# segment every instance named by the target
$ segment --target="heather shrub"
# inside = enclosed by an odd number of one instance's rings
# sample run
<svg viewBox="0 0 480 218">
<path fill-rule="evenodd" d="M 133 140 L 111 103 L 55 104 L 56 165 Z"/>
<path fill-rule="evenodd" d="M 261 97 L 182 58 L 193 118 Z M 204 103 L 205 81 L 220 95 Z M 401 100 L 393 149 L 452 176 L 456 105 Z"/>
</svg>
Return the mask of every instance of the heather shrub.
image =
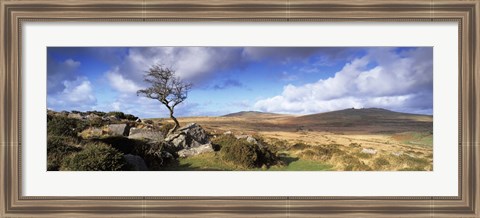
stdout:
<svg viewBox="0 0 480 218">
<path fill-rule="evenodd" d="M 230 144 L 225 144 L 221 147 L 220 151 L 222 159 L 226 161 L 231 162 L 242 167 L 247 168 L 251 168 L 258 167 L 258 162 L 259 158 L 255 148 L 256 146 L 247 142 L 243 140 L 238 140 Z"/>
<path fill-rule="evenodd" d="M 143 120 L 144 123 L 152 125 L 153 124 L 155 123 L 151 120 Z M 173 127 L 173 126 L 172 125 L 172 127 Z"/>
<path fill-rule="evenodd" d="M 105 116 L 107 114 L 105 112 L 99 111 L 93 110 L 95 111 L 87 111 L 86 114 L 94 114 L 101 117 Z"/>
<path fill-rule="evenodd" d="M 302 150 L 313 147 L 310 145 L 308 145 L 304 143 L 295 143 L 295 144 L 289 147 L 288 150 Z"/>
<path fill-rule="evenodd" d="M 106 116 L 109 116 L 107 117 L 113 116 L 119 119 L 125 119 L 125 114 L 122 112 L 116 111 L 112 111 L 107 113 L 106 112 Z"/>
<path fill-rule="evenodd" d="M 214 139 L 212 143 L 220 145 L 220 155 L 223 160 L 233 163 L 243 168 L 252 168 L 266 166 L 271 166 L 277 162 L 277 158 L 275 153 L 273 152 L 266 146 L 249 143 L 244 139 L 237 139 L 231 135 L 224 135 Z"/>
<path fill-rule="evenodd" d="M 315 160 L 325 161 L 329 160 L 334 156 L 342 155 L 346 152 L 344 152 L 339 149 L 339 145 L 335 144 L 322 145 L 316 146 L 311 146 L 303 144 L 297 144 L 291 147 L 297 147 L 294 149 L 301 149 L 302 151 L 299 155 L 300 157 L 308 159 Z"/>
<path fill-rule="evenodd" d="M 139 118 L 131 114 L 126 114 L 122 112 L 116 111 L 112 111 L 107 113 L 106 112 L 105 116 L 113 116 L 119 119 L 122 119 L 133 120 L 133 121 Z"/>
<path fill-rule="evenodd" d="M 125 114 L 125 119 L 129 120 L 134 121 L 138 119 L 138 117 L 131 114 Z"/>
<path fill-rule="evenodd" d="M 288 146 L 288 142 L 285 140 L 277 139 L 273 138 L 275 139 L 271 139 L 271 143 L 269 144 L 273 145 L 270 147 L 274 147 L 277 153 L 278 152 L 283 150 L 287 150 Z"/>
<path fill-rule="evenodd" d="M 77 152 L 81 150 L 81 148 L 74 146 L 78 144 L 78 140 L 75 138 L 63 136 L 58 136 L 52 135 L 47 137 L 47 170 L 51 171 L 55 171 L 59 170 L 61 164 L 64 158 L 69 155 L 73 153 Z"/>
<path fill-rule="evenodd" d="M 93 140 L 91 141 L 104 143 L 109 145 L 121 152 L 125 154 L 130 154 L 137 155 L 143 158 L 145 162 L 150 170 L 158 170 L 170 162 L 177 155 L 173 148 L 167 144 L 163 142 L 153 142 L 146 140 L 130 139 L 125 137 L 119 136 L 110 136 L 112 137 L 107 137 Z M 168 153 L 172 155 L 169 157 Z"/>
<path fill-rule="evenodd" d="M 336 156 L 332 159 L 334 163 L 340 164 L 343 168 L 344 171 L 371 171 L 372 169 L 362 161 L 361 161 L 357 158 L 351 155 L 345 154 L 344 155 L 340 155 Z"/>
<path fill-rule="evenodd" d="M 107 144 L 121 152 L 125 154 L 131 153 L 138 143 L 138 140 L 130 139 L 126 137 L 120 136 L 107 136 L 109 137 L 104 137 L 91 140 L 94 142 L 99 142 Z"/>
<path fill-rule="evenodd" d="M 102 119 L 101 117 L 97 117 L 89 119 L 88 119 L 86 124 L 90 127 L 100 127 L 106 124 Z"/>
<path fill-rule="evenodd" d="M 382 157 L 381 157 L 374 159 L 372 165 L 373 168 L 377 170 L 381 170 L 386 168 L 386 167 L 390 165 L 390 162 L 386 159 Z"/>
<path fill-rule="evenodd" d="M 272 151 L 272 149 L 268 146 L 264 146 L 266 145 L 262 146 L 255 146 L 257 147 L 258 163 L 259 166 L 265 166 L 269 167 L 277 163 L 278 157 L 277 159 L 276 151 Z"/>
<path fill-rule="evenodd" d="M 110 171 L 127 170 L 128 168 L 125 160 L 122 153 L 115 149 L 110 146 L 103 143 L 88 143 L 82 151 L 72 154 L 64 158 L 61 166 L 61 170 L 72 171 Z"/>
<path fill-rule="evenodd" d="M 143 158 L 145 162 L 150 170 L 160 170 L 164 167 L 170 163 L 177 157 L 177 153 L 171 150 L 169 145 L 164 142 L 150 142 L 138 140 L 136 145 L 132 151 L 132 154 L 138 155 Z"/>
<path fill-rule="evenodd" d="M 47 116 L 47 131 L 48 135 L 67 136 L 69 136 L 76 137 L 78 133 L 85 129 L 88 126 L 85 121 L 77 119 L 65 117 L 66 116 Z"/>
<path fill-rule="evenodd" d="M 225 134 L 227 135 L 221 135 L 211 140 L 212 144 L 212 145 L 216 146 L 219 150 L 224 146 L 228 146 L 228 145 L 236 143 L 238 140 L 234 135 L 230 134 Z"/>
</svg>

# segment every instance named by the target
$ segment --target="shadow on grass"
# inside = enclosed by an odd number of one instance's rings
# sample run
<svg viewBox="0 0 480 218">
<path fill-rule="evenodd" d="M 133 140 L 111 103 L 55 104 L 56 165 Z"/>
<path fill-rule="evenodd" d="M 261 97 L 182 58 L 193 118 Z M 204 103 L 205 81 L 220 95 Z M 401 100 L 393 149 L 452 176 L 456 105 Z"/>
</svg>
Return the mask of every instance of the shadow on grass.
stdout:
<svg viewBox="0 0 480 218">
<path fill-rule="evenodd" d="M 287 166 L 291 164 L 291 163 L 299 160 L 299 158 L 297 157 L 293 157 L 282 154 L 278 156 L 280 162 L 284 163 Z"/>
<path fill-rule="evenodd" d="M 192 164 L 188 163 L 181 163 L 177 160 L 174 161 L 170 163 L 161 170 L 164 171 L 225 171 L 225 170 L 213 168 L 204 168 L 192 166 Z"/>
</svg>

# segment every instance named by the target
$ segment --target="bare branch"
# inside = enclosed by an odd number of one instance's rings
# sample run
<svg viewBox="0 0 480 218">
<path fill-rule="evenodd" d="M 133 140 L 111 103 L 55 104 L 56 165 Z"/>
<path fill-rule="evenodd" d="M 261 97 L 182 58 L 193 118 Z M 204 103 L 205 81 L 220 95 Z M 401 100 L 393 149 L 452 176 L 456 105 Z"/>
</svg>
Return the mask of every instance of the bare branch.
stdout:
<svg viewBox="0 0 480 218">
<path fill-rule="evenodd" d="M 190 83 L 186 82 L 175 76 L 174 71 L 172 68 L 165 67 L 159 64 L 155 64 L 157 65 L 153 65 L 145 72 L 144 81 L 152 85 L 149 88 L 143 89 L 137 91 L 137 95 L 145 96 L 145 97 L 157 100 L 164 104 L 170 112 L 170 117 L 175 121 L 175 126 L 171 132 L 175 131 L 179 126 L 177 119 L 173 116 L 174 108 L 181 103 L 187 99 L 188 91 L 194 86 Z"/>
</svg>

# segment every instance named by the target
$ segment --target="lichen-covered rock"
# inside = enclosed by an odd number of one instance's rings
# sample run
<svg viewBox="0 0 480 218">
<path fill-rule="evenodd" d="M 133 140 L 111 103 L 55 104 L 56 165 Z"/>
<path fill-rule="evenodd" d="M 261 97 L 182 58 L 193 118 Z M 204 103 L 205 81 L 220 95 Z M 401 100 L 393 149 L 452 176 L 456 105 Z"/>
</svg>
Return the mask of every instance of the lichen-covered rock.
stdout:
<svg viewBox="0 0 480 218">
<path fill-rule="evenodd" d="M 162 132 L 151 129 L 133 128 L 131 128 L 129 133 L 128 138 L 133 139 L 147 139 L 158 142 L 163 140 L 164 138 L 164 136 Z"/>
<path fill-rule="evenodd" d="M 175 132 L 170 134 L 165 137 L 165 141 L 171 143 L 175 147 L 179 149 L 183 149 L 195 147 L 206 144 L 210 142 L 208 134 L 205 131 L 201 126 L 195 123 L 192 123 L 180 128 Z"/>
<path fill-rule="evenodd" d="M 209 136 L 201 126 L 195 123 L 191 123 L 177 130 L 178 132 L 182 132 L 189 136 L 194 140 L 202 144 L 208 143 L 209 139 Z"/>
<path fill-rule="evenodd" d="M 190 146 L 187 143 L 187 136 L 183 133 L 178 133 L 176 134 L 171 134 L 166 137 L 168 138 L 165 138 L 165 141 L 170 142 L 175 148 L 182 149 Z"/>
<path fill-rule="evenodd" d="M 238 139 L 246 139 L 246 141 L 253 144 L 257 144 L 257 145 L 259 144 L 257 140 L 253 137 L 249 135 L 237 135 L 239 136 L 234 136 Z"/>
<path fill-rule="evenodd" d="M 180 158 L 181 157 L 187 157 L 194 156 L 200 154 L 209 152 L 213 152 L 214 150 L 212 146 L 213 145 L 209 143 L 207 144 L 206 144 L 195 147 L 184 149 L 181 150 L 177 152 Z"/>
<path fill-rule="evenodd" d="M 131 127 L 127 124 L 109 124 L 107 128 L 108 134 L 112 136 L 128 136 Z"/>
</svg>

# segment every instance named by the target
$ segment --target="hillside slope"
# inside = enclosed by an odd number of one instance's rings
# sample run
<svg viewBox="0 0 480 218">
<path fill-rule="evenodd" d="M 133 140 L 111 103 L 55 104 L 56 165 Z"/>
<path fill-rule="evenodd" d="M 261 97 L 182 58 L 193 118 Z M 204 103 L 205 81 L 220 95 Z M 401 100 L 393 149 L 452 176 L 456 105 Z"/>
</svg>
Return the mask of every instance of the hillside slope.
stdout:
<svg viewBox="0 0 480 218">
<path fill-rule="evenodd" d="M 232 113 L 224 115 L 221 117 L 240 118 L 252 118 L 256 119 L 267 118 L 271 119 L 274 118 L 279 118 L 294 117 L 291 115 L 281 114 L 264 112 L 254 111 L 239 111 L 241 112 Z"/>
<path fill-rule="evenodd" d="M 379 108 L 366 108 L 364 109 L 347 109 L 335 111 L 288 118 L 283 120 L 283 123 L 287 125 L 300 125 L 305 128 L 320 130 L 356 130 L 360 131 L 364 130 L 387 131 L 421 130 L 431 130 L 433 123 L 433 117 L 429 115 L 423 115 L 403 113 L 391 111 Z"/>
</svg>

